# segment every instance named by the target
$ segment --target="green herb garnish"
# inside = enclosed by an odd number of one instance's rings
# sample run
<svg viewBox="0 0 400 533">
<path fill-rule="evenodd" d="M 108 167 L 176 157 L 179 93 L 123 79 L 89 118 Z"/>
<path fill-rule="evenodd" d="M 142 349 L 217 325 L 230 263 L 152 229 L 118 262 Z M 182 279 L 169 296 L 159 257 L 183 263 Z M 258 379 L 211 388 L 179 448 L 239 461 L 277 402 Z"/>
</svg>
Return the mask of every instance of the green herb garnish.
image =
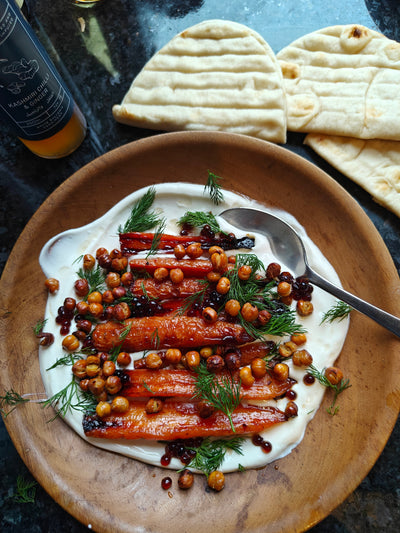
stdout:
<svg viewBox="0 0 400 533">
<path fill-rule="evenodd" d="M 47 323 L 47 319 L 44 319 L 37 322 L 37 324 L 33 327 L 33 331 L 36 336 L 39 336 L 42 332 L 46 323 Z"/>
<path fill-rule="evenodd" d="M 325 369 L 320 371 L 311 364 L 308 368 L 308 373 L 318 380 L 319 383 L 325 387 L 332 389 L 334 392 L 334 397 L 332 402 L 330 406 L 327 410 L 328 414 L 332 415 L 332 416 L 336 415 L 339 410 L 339 407 L 335 405 L 339 394 L 351 386 L 349 379 L 346 380 L 342 379 L 339 383 L 335 385 L 330 382 L 326 377 L 324 373 Z"/>
<path fill-rule="evenodd" d="M 14 411 L 18 405 L 29 401 L 29 399 L 24 398 L 18 393 L 12 389 L 5 392 L 4 396 L 0 396 L 0 412 L 5 419 L 12 411 Z M 3 408 L 7 406 L 11 407 L 11 409 L 7 411 Z"/>
<path fill-rule="evenodd" d="M 158 248 L 163 234 L 165 230 L 166 224 L 166 219 L 164 218 L 162 219 L 161 219 L 155 232 L 152 240 L 150 248 L 146 256 L 146 258 L 157 253 Z"/>
<path fill-rule="evenodd" d="M 204 439 L 199 447 L 193 448 L 187 448 L 195 451 L 196 455 L 186 467 L 195 469 L 204 473 L 207 475 L 216 470 L 220 467 L 225 457 L 227 450 L 232 450 L 238 454 L 243 455 L 242 450 L 243 437 L 235 437 L 230 439 L 222 439 L 212 440 L 208 438 Z"/>
<path fill-rule="evenodd" d="M 215 205 L 219 205 L 224 199 L 222 188 L 219 182 L 222 178 L 209 171 L 208 172 L 208 177 L 207 182 L 204 188 L 204 191 L 209 193 L 210 197 L 212 201 Z"/>
<path fill-rule="evenodd" d="M 71 365 L 71 366 L 77 361 L 81 359 L 82 359 L 83 355 L 87 355 L 88 354 L 83 354 L 83 352 L 72 352 L 74 353 L 69 353 L 62 357 L 57 359 L 54 364 L 46 369 L 48 371 L 60 366 L 64 366 Z"/>
<path fill-rule="evenodd" d="M 323 316 L 321 323 L 327 322 L 331 323 L 335 320 L 343 321 L 350 313 L 353 310 L 351 306 L 340 300 L 338 300 Z"/>
<path fill-rule="evenodd" d="M 125 326 L 125 327 L 121 332 L 119 336 L 119 340 L 117 345 L 113 347 L 111 351 L 109 353 L 109 357 L 108 359 L 113 362 L 116 362 L 118 356 L 121 351 L 122 347 L 122 343 L 129 333 L 131 329 L 132 325 L 133 324 L 129 324 Z"/>
<path fill-rule="evenodd" d="M 193 211 L 187 211 L 178 221 L 178 225 L 182 226 L 187 225 L 194 228 L 197 227 L 202 227 L 205 225 L 209 225 L 212 231 L 215 233 L 221 232 L 221 229 L 215 217 L 211 212 Z"/>
<path fill-rule="evenodd" d="M 88 413 L 93 413 L 95 410 L 97 402 L 93 396 L 89 393 L 83 392 L 74 377 L 68 385 L 67 385 L 61 390 L 50 398 L 41 402 L 44 407 L 52 406 L 56 411 L 56 415 L 49 421 L 53 420 L 59 416 L 64 417 L 69 411 L 74 410 L 80 411 Z"/>
<path fill-rule="evenodd" d="M 154 211 L 149 211 L 154 202 L 156 192 L 154 187 L 150 187 L 143 196 L 133 206 L 130 214 L 127 220 L 123 226 L 120 225 L 118 229 L 118 233 L 141 232 L 147 231 L 160 224 L 161 220 L 159 214 Z"/>
<path fill-rule="evenodd" d="M 223 376 L 218 379 L 216 375 L 208 371 L 205 364 L 202 363 L 195 369 L 197 374 L 195 382 L 196 391 L 194 395 L 195 399 L 202 399 L 208 402 L 215 408 L 222 411 L 229 419 L 232 431 L 235 432 L 232 419 L 232 413 L 238 406 L 240 402 L 240 389 L 241 385 L 240 380 L 236 383 L 232 377 Z"/>
<path fill-rule="evenodd" d="M 82 268 L 78 270 L 77 274 L 79 278 L 87 280 L 89 287 L 89 293 L 97 291 L 102 292 L 106 289 L 105 280 L 106 276 L 102 268 L 98 264 L 96 267 L 90 270 L 86 270 Z"/>
<path fill-rule="evenodd" d="M 186 297 L 182 305 L 179 309 L 177 314 L 182 315 L 186 313 L 190 309 L 191 309 L 194 304 L 198 303 L 202 304 L 204 300 L 207 291 L 209 287 L 209 283 L 207 279 L 203 279 L 205 280 L 200 280 L 200 283 L 204 286 L 200 290 Z"/>
<path fill-rule="evenodd" d="M 29 481 L 25 480 L 22 476 L 17 476 L 17 484 L 16 493 L 14 496 L 14 501 L 18 503 L 34 503 L 36 494 L 36 490 L 37 482 L 35 481 Z"/>
</svg>

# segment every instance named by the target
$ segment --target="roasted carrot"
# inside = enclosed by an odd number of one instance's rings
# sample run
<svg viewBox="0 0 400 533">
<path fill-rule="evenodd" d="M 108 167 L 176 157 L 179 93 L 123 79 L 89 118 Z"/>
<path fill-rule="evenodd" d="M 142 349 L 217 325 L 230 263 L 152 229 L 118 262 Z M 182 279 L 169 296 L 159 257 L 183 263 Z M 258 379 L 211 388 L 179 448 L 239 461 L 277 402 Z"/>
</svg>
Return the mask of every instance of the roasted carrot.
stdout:
<svg viewBox="0 0 400 533">
<path fill-rule="evenodd" d="M 123 351 L 132 352 L 152 349 L 176 347 L 183 348 L 189 348 L 215 344 L 228 345 L 243 344 L 252 340 L 251 336 L 240 325 L 223 321 L 207 324 L 201 317 L 173 316 L 132 318 L 126 320 L 122 323 L 111 321 L 98 324 L 93 331 L 92 340 L 95 348 L 99 351 L 108 352 L 116 346 L 122 346 Z"/>
<path fill-rule="evenodd" d="M 157 298 L 161 300 L 175 298 L 185 298 L 195 293 L 204 289 L 204 285 L 200 280 L 193 278 L 184 278 L 179 284 L 175 284 L 170 280 L 158 281 L 153 278 L 147 278 L 143 279 L 138 279 L 129 287 L 133 295 L 141 295 L 145 294 L 150 298 Z"/>
<path fill-rule="evenodd" d="M 166 400 L 161 411 L 154 414 L 147 414 L 145 409 L 146 401 L 131 401 L 129 409 L 126 413 L 120 414 L 113 413 L 102 418 L 95 415 L 85 415 L 83 422 L 83 428 L 86 436 L 109 439 L 127 439 L 170 440 L 212 436 L 225 436 L 232 435 L 232 430 L 228 417 L 219 410 L 207 418 L 200 418 L 195 402 L 177 402 L 173 400 Z M 258 433 L 273 425 L 286 421 L 287 417 L 283 412 L 273 407 L 260 408 L 252 406 L 246 407 L 240 405 L 232 414 L 232 421 L 236 434 L 247 434 Z"/>
<path fill-rule="evenodd" d="M 182 369 L 162 369 L 158 370 L 136 369 L 124 371 L 128 379 L 120 394 L 128 398 L 151 397 L 151 396 L 192 398 L 196 391 L 195 386 L 196 373 Z M 278 397 L 286 393 L 296 381 L 290 378 L 283 382 L 277 380 L 267 374 L 263 378 L 256 380 L 252 386 L 247 388 L 241 387 L 240 395 L 242 399 L 251 400 L 266 400 Z M 229 372 L 222 372 L 217 376 L 222 379 L 230 376 Z M 236 384 L 239 380 L 239 373 L 234 373 L 232 377 Z"/>
<path fill-rule="evenodd" d="M 169 270 L 179 268 L 182 270 L 185 276 L 199 278 L 203 278 L 213 269 L 211 261 L 204 259 L 198 259 L 194 260 L 186 259 L 179 260 L 174 258 L 150 258 L 146 259 L 142 258 L 134 258 L 130 260 L 130 268 L 134 271 L 143 271 L 149 274 L 153 274 L 157 268 L 163 267 Z"/>
</svg>

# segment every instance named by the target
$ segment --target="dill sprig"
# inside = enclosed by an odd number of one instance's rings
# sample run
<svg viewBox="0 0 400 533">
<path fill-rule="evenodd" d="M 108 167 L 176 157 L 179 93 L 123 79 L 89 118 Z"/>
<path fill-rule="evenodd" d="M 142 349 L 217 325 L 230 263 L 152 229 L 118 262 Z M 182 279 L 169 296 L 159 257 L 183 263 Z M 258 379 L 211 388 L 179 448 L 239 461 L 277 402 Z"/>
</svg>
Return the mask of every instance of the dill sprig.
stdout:
<svg viewBox="0 0 400 533">
<path fill-rule="evenodd" d="M 157 253 L 162 236 L 164 234 L 166 225 L 166 219 L 162 218 L 159 223 L 157 228 L 155 232 L 151 243 L 150 248 L 146 256 L 146 258 Z"/>
<path fill-rule="evenodd" d="M 124 340 L 127 336 L 131 330 L 132 324 L 129 324 L 125 326 L 125 327 L 122 331 L 119 336 L 118 344 L 112 348 L 110 352 L 109 353 L 109 360 L 115 363 L 122 348 L 122 344 Z"/>
<path fill-rule="evenodd" d="M 61 390 L 50 398 L 41 402 L 44 408 L 51 406 L 56 410 L 56 414 L 50 421 L 54 420 L 60 415 L 63 419 L 69 411 L 74 410 L 89 413 L 95 412 L 97 402 L 94 397 L 89 393 L 82 391 L 74 377 L 73 377 L 71 381 Z"/>
<path fill-rule="evenodd" d="M 141 232 L 147 231 L 153 228 L 159 224 L 161 220 L 159 215 L 154 211 L 149 211 L 154 202 L 156 192 L 154 187 L 152 185 L 146 192 L 133 206 L 130 214 L 124 225 L 120 225 L 118 228 L 118 233 Z"/>
<path fill-rule="evenodd" d="M 201 305 L 203 302 L 207 291 L 209 287 L 209 283 L 207 279 L 203 279 L 205 280 L 200 280 L 200 282 L 203 286 L 201 289 L 190 295 L 186 297 L 182 305 L 179 309 L 177 314 L 182 315 L 186 313 L 190 309 L 191 309 L 194 304 L 198 303 Z"/>
<path fill-rule="evenodd" d="M 194 228 L 198 227 L 202 227 L 205 225 L 209 225 L 212 231 L 215 233 L 221 232 L 221 229 L 215 217 L 211 212 L 193 211 L 187 211 L 178 221 L 178 225 L 182 226 L 187 225 Z"/>
<path fill-rule="evenodd" d="M 325 370 L 320 371 L 313 365 L 308 366 L 308 373 L 318 380 L 319 383 L 325 387 L 334 390 L 334 397 L 332 402 L 330 406 L 327 410 L 328 414 L 332 415 L 332 416 L 336 415 L 339 410 L 339 407 L 335 405 L 339 394 L 351 386 L 349 379 L 343 379 L 336 385 L 331 383 L 324 374 Z"/>
<path fill-rule="evenodd" d="M 17 476 L 17 483 L 16 492 L 13 498 L 15 502 L 20 503 L 34 503 L 36 494 L 36 490 L 37 482 L 35 481 L 30 481 L 26 480 L 21 476 Z"/>
<path fill-rule="evenodd" d="M 256 297 L 260 295 L 261 287 L 257 279 L 257 272 L 264 270 L 264 266 L 260 259 L 254 254 L 237 254 L 236 257 L 235 267 L 227 273 L 227 276 L 230 281 L 230 287 L 228 299 L 233 299 L 238 300 L 241 306 L 248 302 L 253 303 L 258 306 L 260 305 L 260 299 Z M 239 277 L 238 272 L 241 267 L 246 265 L 251 266 L 252 270 L 248 280 L 241 280 Z"/>
<path fill-rule="evenodd" d="M 89 293 L 97 291 L 104 292 L 105 288 L 106 288 L 105 281 L 106 276 L 102 268 L 98 265 L 91 270 L 86 270 L 82 268 L 78 270 L 77 274 L 79 278 L 87 280 L 89 287 Z"/>
<path fill-rule="evenodd" d="M 346 303 L 340 300 L 338 300 L 323 316 L 321 323 L 327 322 L 331 323 L 335 320 L 343 321 L 350 313 L 354 309 Z"/>
<path fill-rule="evenodd" d="M 11 389 L 7 391 L 6 390 L 4 395 L 0 397 L 0 412 L 3 416 L 5 418 L 21 404 L 29 401 L 29 399 L 24 398 L 18 393 L 13 389 Z M 11 407 L 11 409 L 7 411 L 3 408 L 7 406 Z"/>
<path fill-rule="evenodd" d="M 243 455 L 242 449 L 243 437 L 236 437 L 229 439 L 220 439 L 212 440 L 208 438 L 204 439 L 199 447 L 193 448 L 189 447 L 188 449 L 196 452 L 196 454 L 186 468 L 192 468 L 202 472 L 207 475 L 216 470 L 220 467 L 224 460 L 227 450 L 231 450 L 240 455 Z"/>
<path fill-rule="evenodd" d="M 82 351 L 83 352 L 75 352 L 69 353 L 64 356 L 57 359 L 54 364 L 53 364 L 49 367 L 46 370 L 48 371 L 60 366 L 65 366 L 69 365 L 72 366 L 73 364 L 84 356 L 88 355 Z"/>
<path fill-rule="evenodd" d="M 223 412 L 228 418 L 231 426 L 232 432 L 235 432 L 232 419 L 232 414 L 238 406 L 240 402 L 240 389 L 241 385 L 240 380 L 236 383 L 233 378 L 225 376 L 219 379 L 215 374 L 208 371 L 206 366 L 203 362 L 196 369 L 197 376 L 195 382 L 196 391 L 194 395 L 195 399 L 202 399 L 208 402 L 215 408 Z"/>
<path fill-rule="evenodd" d="M 208 177 L 207 182 L 204 188 L 204 191 L 209 193 L 211 200 L 215 205 L 219 205 L 224 199 L 222 188 L 219 182 L 222 178 L 218 176 L 210 171 L 208 171 Z"/>
<path fill-rule="evenodd" d="M 36 336 L 40 335 L 42 332 L 47 322 L 47 319 L 42 319 L 44 320 L 39 320 L 33 327 L 33 331 Z"/>
</svg>

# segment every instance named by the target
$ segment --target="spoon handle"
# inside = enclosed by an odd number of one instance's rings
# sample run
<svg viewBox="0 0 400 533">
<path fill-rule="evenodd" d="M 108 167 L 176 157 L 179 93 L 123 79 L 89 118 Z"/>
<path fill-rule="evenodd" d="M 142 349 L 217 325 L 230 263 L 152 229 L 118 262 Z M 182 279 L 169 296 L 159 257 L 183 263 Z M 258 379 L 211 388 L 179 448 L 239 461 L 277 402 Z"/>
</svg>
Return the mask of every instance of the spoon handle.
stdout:
<svg viewBox="0 0 400 533">
<path fill-rule="evenodd" d="M 310 282 L 316 285 L 349 305 L 354 309 L 362 313 L 375 321 L 396 335 L 400 337 L 400 319 L 374 306 L 331 283 L 310 269 L 308 269 L 307 275 Z"/>
</svg>

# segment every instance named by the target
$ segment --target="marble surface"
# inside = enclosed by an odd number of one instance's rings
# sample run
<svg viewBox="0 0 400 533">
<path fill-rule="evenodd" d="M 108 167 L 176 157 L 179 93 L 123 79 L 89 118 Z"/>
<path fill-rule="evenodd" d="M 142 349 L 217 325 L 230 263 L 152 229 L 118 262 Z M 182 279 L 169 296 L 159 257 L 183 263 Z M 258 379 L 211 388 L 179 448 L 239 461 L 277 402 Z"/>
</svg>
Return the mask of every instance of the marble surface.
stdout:
<svg viewBox="0 0 400 533">
<path fill-rule="evenodd" d="M 80 148 L 66 159 L 49 161 L 38 158 L 25 149 L 3 123 L 0 128 L 0 272 L 16 240 L 31 216 L 52 191 L 75 171 L 101 154 L 123 144 L 156 133 L 120 125 L 114 122 L 111 113 L 112 104 L 119 103 L 134 77 L 153 54 L 178 32 L 195 23 L 212 18 L 222 18 L 244 23 L 260 33 L 276 52 L 296 38 L 310 31 L 334 24 L 359 23 L 380 31 L 390 38 L 400 40 L 400 3 L 396 0 L 250 0 L 217 3 L 213 0 L 104 0 L 94 9 L 81 9 L 67 1 L 31 0 L 30 21 L 73 93 L 89 123 L 88 135 Z M 382 454 L 369 474 L 352 495 L 329 516 L 312 529 L 313 533 L 381 532 L 396 533 L 400 528 L 400 426 L 398 422 Z M 34 480 L 15 450 L 2 421 L 0 421 L 0 516 L 1 530 L 6 533 L 64 532 L 77 533 L 87 529 L 56 504 L 41 487 L 37 485 L 34 503 L 18 504 L 15 500 L 17 477 L 21 476 L 28 481 Z M 329 173 L 357 200 L 372 220 L 387 246 L 399 271 L 400 269 L 400 220 L 371 200 L 366 192 L 337 172 L 302 144 L 303 136 L 290 133 L 287 147 L 312 161 Z M 85 32 L 81 28 L 80 17 L 85 22 Z"/>
</svg>

